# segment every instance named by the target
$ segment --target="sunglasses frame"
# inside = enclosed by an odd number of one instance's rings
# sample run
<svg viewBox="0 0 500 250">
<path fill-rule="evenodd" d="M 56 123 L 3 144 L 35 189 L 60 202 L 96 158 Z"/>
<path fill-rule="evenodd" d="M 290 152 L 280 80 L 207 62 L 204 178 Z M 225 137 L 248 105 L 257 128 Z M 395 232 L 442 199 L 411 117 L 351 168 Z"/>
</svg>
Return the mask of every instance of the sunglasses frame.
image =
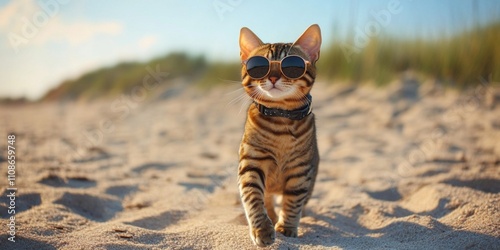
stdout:
<svg viewBox="0 0 500 250">
<path fill-rule="evenodd" d="M 287 79 L 294 80 L 301 78 L 306 74 L 309 64 L 310 66 L 310 61 L 306 60 L 300 56 L 296 55 L 289 55 L 279 60 L 270 60 L 266 57 L 262 56 L 253 56 L 242 62 L 245 66 L 245 70 L 249 77 L 255 80 L 258 80 L 266 78 L 270 73 L 271 71 L 271 67 L 272 63 L 278 63 L 279 65 L 279 69 L 282 75 L 286 77 Z M 300 76 L 295 78 L 291 78 L 287 76 L 284 73 L 282 69 L 282 61 L 290 57 L 297 57 L 303 60 L 305 66 L 304 71 Z M 259 78 L 255 78 L 250 75 L 248 71 L 247 64 L 250 59 L 254 58 L 257 57 L 265 58 L 268 62 L 269 63 L 267 72 L 263 77 Z"/>
</svg>

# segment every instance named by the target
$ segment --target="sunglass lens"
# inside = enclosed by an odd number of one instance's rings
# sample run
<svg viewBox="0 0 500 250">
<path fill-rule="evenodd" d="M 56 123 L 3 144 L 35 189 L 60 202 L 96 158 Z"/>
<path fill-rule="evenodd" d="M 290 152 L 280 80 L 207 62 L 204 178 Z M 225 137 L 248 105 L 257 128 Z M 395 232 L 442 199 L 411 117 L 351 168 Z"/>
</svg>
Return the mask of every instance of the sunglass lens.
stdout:
<svg viewBox="0 0 500 250">
<path fill-rule="evenodd" d="M 283 73 L 287 78 L 294 79 L 301 77 L 304 73 L 306 69 L 306 66 L 304 61 L 301 57 L 295 56 L 291 56 L 284 58 L 281 63 L 282 71 Z"/>
<path fill-rule="evenodd" d="M 264 57 L 257 56 L 249 59 L 246 64 L 246 70 L 250 77 L 258 79 L 264 77 L 268 74 L 269 70 L 269 61 Z"/>
</svg>

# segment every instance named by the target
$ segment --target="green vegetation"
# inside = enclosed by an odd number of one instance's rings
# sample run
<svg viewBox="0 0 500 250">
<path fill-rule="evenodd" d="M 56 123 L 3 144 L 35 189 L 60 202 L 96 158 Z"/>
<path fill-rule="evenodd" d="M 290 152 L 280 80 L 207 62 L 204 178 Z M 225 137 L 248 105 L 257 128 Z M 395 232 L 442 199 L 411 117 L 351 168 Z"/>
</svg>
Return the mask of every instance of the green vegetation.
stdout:
<svg viewBox="0 0 500 250">
<path fill-rule="evenodd" d="M 361 82 L 373 80 L 378 84 L 386 84 L 399 73 L 405 70 L 410 69 L 442 82 L 447 85 L 462 88 L 480 83 L 479 78 L 490 79 L 495 82 L 500 81 L 500 47 L 498 43 L 500 39 L 500 21 L 484 27 L 480 27 L 449 38 L 445 37 L 434 40 L 419 39 L 407 40 L 398 39 L 382 35 L 369 41 L 367 45 L 357 53 L 352 53 L 350 62 L 348 62 L 344 53 L 343 46 L 355 44 L 352 42 L 336 41 L 329 47 L 323 50 L 318 65 L 321 75 L 329 79 L 342 79 L 354 82 Z"/>
<path fill-rule="evenodd" d="M 16 98 L 12 98 L 8 97 L 6 98 L 0 98 L 0 104 L 7 104 L 11 105 L 22 104 L 29 102 L 29 100 L 24 97 Z"/>
<path fill-rule="evenodd" d="M 115 96 L 124 93 L 128 93 L 134 87 L 143 83 L 143 79 L 148 75 L 148 68 L 154 72 L 164 72 L 169 74 L 164 77 L 164 83 L 171 79 L 177 77 L 188 77 L 195 78 L 200 77 L 201 73 L 209 66 L 203 57 L 191 57 L 184 53 L 173 53 L 163 57 L 154 59 L 146 63 L 132 62 L 121 63 L 112 67 L 103 68 L 85 74 L 77 79 L 64 81 L 61 85 L 49 91 L 41 100 L 70 100 L 82 98 L 83 99 L 93 99 L 105 96 Z"/>
<path fill-rule="evenodd" d="M 344 51 L 346 44 L 354 45 L 353 41 L 344 41 L 336 40 L 330 46 L 324 45 L 318 65 L 320 77 L 331 82 L 340 79 L 355 83 L 367 82 L 372 81 L 380 85 L 388 83 L 402 72 L 409 69 L 428 77 L 436 79 L 446 85 L 461 88 L 478 84 L 481 77 L 496 82 L 500 82 L 500 47 L 498 43 L 500 39 L 500 22 L 496 22 L 484 27 L 479 27 L 452 37 L 444 37 L 437 39 L 417 39 L 405 40 L 383 35 L 372 39 L 364 46 L 350 56 L 352 60 L 348 61 Z M 240 81 L 240 62 L 208 62 L 201 56 L 190 56 L 185 53 L 173 53 L 163 57 L 154 59 L 146 63 L 132 62 L 122 63 L 112 67 L 104 68 L 90 72 L 77 79 L 65 81 L 58 87 L 46 94 L 43 100 L 53 100 L 92 99 L 104 96 L 119 95 L 142 83 L 143 79 L 147 74 L 147 67 L 154 69 L 158 64 L 161 72 L 169 72 L 163 84 L 167 84 L 171 78 L 182 77 L 202 87 L 210 87 L 228 81 Z"/>
<path fill-rule="evenodd" d="M 241 67 L 241 63 L 220 62 L 216 62 L 208 65 L 208 66 L 205 70 L 203 77 L 198 80 L 197 84 L 204 88 L 208 88 L 213 86 L 219 84 L 229 81 L 240 81 Z"/>
</svg>

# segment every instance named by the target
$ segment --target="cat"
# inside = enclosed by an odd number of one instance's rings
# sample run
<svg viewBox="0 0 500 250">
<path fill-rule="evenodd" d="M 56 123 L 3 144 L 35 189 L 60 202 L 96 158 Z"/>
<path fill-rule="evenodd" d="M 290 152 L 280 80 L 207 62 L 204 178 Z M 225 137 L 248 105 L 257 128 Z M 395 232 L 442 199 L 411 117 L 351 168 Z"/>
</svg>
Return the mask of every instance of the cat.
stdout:
<svg viewBox="0 0 500 250">
<path fill-rule="evenodd" d="M 311 196 L 318 170 L 319 156 L 316 136 L 315 119 L 311 107 L 312 98 L 310 94 L 316 75 L 315 63 L 319 58 L 321 42 L 321 32 L 319 26 L 314 23 L 293 43 L 263 43 L 250 29 L 243 27 L 240 32 L 239 42 L 242 65 L 242 86 L 253 102 L 248 109 L 243 136 L 239 150 L 238 185 L 250 232 L 250 236 L 255 245 L 262 247 L 268 246 L 274 243 L 276 231 L 288 237 L 297 237 L 299 222 L 305 205 Z M 275 212 L 273 195 L 282 195 L 282 206 L 279 216 Z"/>
</svg>

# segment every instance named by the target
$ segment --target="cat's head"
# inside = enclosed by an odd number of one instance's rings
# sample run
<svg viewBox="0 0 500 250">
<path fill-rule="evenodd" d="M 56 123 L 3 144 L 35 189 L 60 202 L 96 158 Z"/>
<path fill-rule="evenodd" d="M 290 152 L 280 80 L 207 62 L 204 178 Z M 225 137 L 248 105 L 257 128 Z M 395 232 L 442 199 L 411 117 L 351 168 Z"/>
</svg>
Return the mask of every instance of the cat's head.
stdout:
<svg viewBox="0 0 500 250">
<path fill-rule="evenodd" d="M 245 27 L 241 29 L 239 41 L 240 47 L 240 54 L 242 62 L 242 83 L 244 88 L 247 93 L 254 101 L 271 108 L 279 108 L 291 110 L 302 106 L 307 100 L 306 96 L 310 91 L 313 85 L 316 75 L 316 70 L 315 63 L 319 58 L 321 42 L 321 34 L 319 26 L 315 24 L 307 29 L 294 43 L 264 43 L 249 29 Z"/>
</svg>

